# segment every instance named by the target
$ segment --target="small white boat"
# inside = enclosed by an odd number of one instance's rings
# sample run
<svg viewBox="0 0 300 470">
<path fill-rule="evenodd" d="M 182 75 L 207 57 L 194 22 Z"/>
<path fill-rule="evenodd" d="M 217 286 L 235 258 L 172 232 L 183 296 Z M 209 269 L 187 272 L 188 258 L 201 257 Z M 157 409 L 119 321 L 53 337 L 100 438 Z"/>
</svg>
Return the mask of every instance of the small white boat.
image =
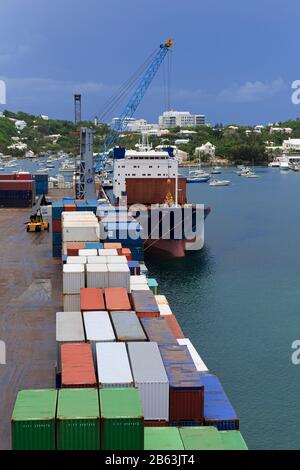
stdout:
<svg viewBox="0 0 300 470">
<path fill-rule="evenodd" d="M 258 178 L 258 175 L 255 173 L 251 171 L 249 173 L 245 175 L 247 178 Z"/>
<path fill-rule="evenodd" d="M 280 170 L 286 171 L 290 169 L 289 162 L 287 161 L 281 161 L 280 164 Z"/>
<path fill-rule="evenodd" d="M 219 167 L 214 167 L 211 172 L 211 174 L 221 174 L 221 168 Z"/>
<path fill-rule="evenodd" d="M 209 186 L 215 187 L 224 186 L 228 186 L 230 185 L 230 181 L 228 180 L 213 180 L 209 182 Z"/>
<path fill-rule="evenodd" d="M 280 166 L 280 162 L 276 160 L 273 161 L 268 164 L 269 167 L 275 168 L 279 168 Z"/>
</svg>

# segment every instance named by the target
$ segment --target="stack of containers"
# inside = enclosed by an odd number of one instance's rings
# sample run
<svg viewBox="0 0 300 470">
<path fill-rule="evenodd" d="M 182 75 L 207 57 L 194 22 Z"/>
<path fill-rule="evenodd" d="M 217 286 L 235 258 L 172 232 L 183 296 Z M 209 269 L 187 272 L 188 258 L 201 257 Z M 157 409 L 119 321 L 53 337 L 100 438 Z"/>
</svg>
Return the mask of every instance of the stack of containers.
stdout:
<svg viewBox="0 0 300 470">
<path fill-rule="evenodd" d="M 130 287 L 131 291 L 142 290 L 150 290 L 149 285 L 148 287 L 147 279 L 145 275 L 134 275 L 130 276 Z"/>
<path fill-rule="evenodd" d="M 63 264 L 63 303 L 64 311 L 80 311 L 80 290 L 85 287 L 85 264 L 72 264 Z"/>
<path fill-rule="evenodd" d="M 174 425 L 189 425 L 203 425 L 204 409 L 204 386 L 200 376 L 188 351 L 188 347 L 170 344 L 158 346 L 159 348 L 169 381 L 170 385 L 170 422 Z"/>
<path fill-rule="evenodd" d="M 168 423 L 169 419 L 169 382 L 157 344 L 152 342 L 129 342 L 127 346 L 135 385 L 139 390 L 142 402 L 145 421 L 151 421 L 151 424 L 159 422 Z"/>
<path fill-rule="evenodd" d="M 85 334 L 82 320 L 81 311 L 75 312 L 56 312 L 56 331 L 57 353 L 56 378 L 56 385 L 59 389 L 61 385 L 61 356 L 60 358 L 61 345 L 65 343 L 76 343 L 85 342 Z"/>
<path fill-rule="evenodd" d="M 36 189 L 35 182 L 33 179 L 31 174 L 27 173 L 20 174 L 4 174 L 0 175 L 0 207 L 8 207 L 15 208 L 22 207 L 31 207 L 35 201 Z"/>
<path fill-rule="evenodd" d="M 64 206 L 63 201 L 57 201 L 52 203 L 52 247 L 53 257 L 60 257 L 62 253 L 62 235 L 61 220 L 62 214 L 64 210 Z"/>
<path fill-rule="evenodd" d="M 236 414 L 218 378 L 212 374 L 202 374 L 202 381 L 204 385 L 204 426 L 214 426 L 221 430 L 239 430 L 239 419 Z"/>
</svg>

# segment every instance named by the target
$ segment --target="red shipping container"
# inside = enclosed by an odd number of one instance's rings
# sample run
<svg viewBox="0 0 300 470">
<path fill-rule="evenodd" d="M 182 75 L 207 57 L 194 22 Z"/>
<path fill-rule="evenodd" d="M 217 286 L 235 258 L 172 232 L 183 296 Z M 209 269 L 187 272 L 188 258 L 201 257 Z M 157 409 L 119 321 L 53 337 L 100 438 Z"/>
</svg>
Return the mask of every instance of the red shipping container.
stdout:
<svg viewBox="0 0 300 470">
<path fill-rule="evenodd" d="M 117 243 L 107 242 L 108 243 L 104 243 L 104 249 L 116 249 L 118 253 L 118 255 L 121 255 L 122 248 L 122 244 L 121 243 Z"/>
<path fill-rule="evenodd" d="M 12 180 L 1 180 L 0 183 L 0 190 L 13 191 L 32 191 L 34 187 L 35 182 L 31 180 L 32 181 Z"/>
<path fill-rule="evenodd" d="M 145 420 L 144 423 L 144 427 L 167 427 L 169 426 L 169 422 L 167 421 L 149 421 Z"/>
<path fill-rule="evenodd" d="M 171 315 L 166 315 L 163 317 L 167 322 L 169 327 L 176 339 L 180 339 L 185 338 L 185 336 L 179 324 L 175 315 L 173 314 Z"/>
<path fill-rule="evenodd" d="M 83 199 L 75 199 L 75 203 L 78 202 L 87 202 Z"/>
<path fill-rule="evenodd" d="M 0 180 L 16 180 L 16 174 L 0 174 Z"/>
<path fill-rule="evenodd" d="M 20 173 L 16 174 L 16 180 L 32 180 L 32 175 L 29 173 Z"/>
<path fill-rule="evenodd" d="M 107 310 L 112 311 L 128 311 L 132 310 L 127 291 L 125 288 L 105 288 L 104 291 L 106 306 Z"/>
<path fill-rule="evenodd" d="M 105 305 L 103 293 L 101 288 L 81 288 L 80 291 L 80 301 L 81 311 L 101 311 L 105 310 Z"/>
<path fill-rule="evenodd" d="M 204 415 L 204 388 L 201 390 L 178 390 L 170 387 L 169 404 L 169 410 L 170 422 L 175 422 L 177 423 L 187 421 L 194 421 L 200 424 L 203 423 Z"/>
<path fill-rule="evenodd" d="M 67 242 L 67 255 L 70 256 L 78 256 L 79 254 L 79 250 L 84 249 L 85 247 L 85 243 L 81 242 Z"/>
<path fill-rule="evenodd" d="M 62 229 L 62 225 L 61 220 L 52 220 L 52 231 L 55 233 L 61 233 Z"/>
<path fill-rule="evenodd" d="M 61 345 L 61 360 L 62 382 L 62 387 L 72 388 L 97 387 L 97 383 L 93 360 L 91 345 L 86 343 L 65 343 Z"/>
<path fill-rule="evenodd" d="M 77 210 L 77 206 L 74 204 L 64 204 L 64 211 L 67 212 L 72 212 Z"/>
<path fill-rule="evenodd" d="M 126 256 L 127 260 L 128 261 L 132 261 L 132 254 L 130 249 L 128 248 L 122 248 L 120 254 Z"/>
</svg>

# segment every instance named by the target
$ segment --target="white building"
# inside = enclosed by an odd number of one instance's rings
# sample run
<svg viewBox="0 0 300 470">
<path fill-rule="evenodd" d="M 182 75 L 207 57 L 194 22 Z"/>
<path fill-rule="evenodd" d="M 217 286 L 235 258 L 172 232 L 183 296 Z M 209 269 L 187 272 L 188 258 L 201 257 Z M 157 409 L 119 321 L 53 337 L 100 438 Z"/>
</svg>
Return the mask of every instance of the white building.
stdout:
<svg viewBox="0 0 300 470">
<path fill-rule="evenodd" d="M 189 143 L 189 139 L 176 139 L 174 143 L 176 144 L 174 145 L 182 145 L 187 144 Z"/>
<path fill-rule="evenodd" d="M 49 119 L 49 116 L 45 115 L 40 115 L 40 118 L 46 121 L 50 120 Z"/>
<path fill-rule="evenodd" d="M 292 132 L 292 128 L 275 127 L 271 127 L 270 130 L 270 134 L 275 133 L 280 133 L 291 134 Z"/>
<path fill-rule="evenodd" d="M 25 128 L 27 127 L 27 123 L 25 121 L 21 120 L 17 120 L 16 119 L 15 124 L 16 129 L 21 131 Z"/>
<path fill-rule="evenodd" d="M 164 111 L 163 115 L 159 116 L 159 126 L 163 128 L 173 128 L 178 126 L 181 127 L 194 127 L 198 126 L 205 125 L 205 115 L 194 115 L 189 112 L 177 111 L 172 110 L 170 111 Z"/>
<path fill-rule="evenodd" d="M 199 156 L 202 155 L 206 154 L 212 156 L 210 157 L 215 157 L 215 153 L 216 147 L 212 144 L 210 142 L 206 142 L 208 143 L 201 145 L 203 146 L 197 147 L 195 149 L 195 154 Z"/>
<path fill-rule="evenodd" d="M 28 149 L 27 148 L 27 144 L 25 143 L 24 143 L 19 142 L 15 143 L 9 146 L 8 149 L 22 150 L 21 151 Z"/>
<path fill-rule="evenodd" d="M 145 132 L 149 133 L 154 132 L 158 132 L 159 130 L 159 125 L 157 124 L 152 124 L 147 122 L 147 120 L 143 119 L 125 118 L 124 122 L 126 125 L 126 131 L 131 132 L 135 132 L 140 133 Z M 110 125 L 113 129 L 114 128 L 118 127 L 120 119 L 118 117 L 114 117 Z"/>
<path fill-rule="evenodd" d="M 284 154 L 296 154 L 294 153 L 300 154 L 300 139 L 293 139 L 289 138 L 288 140 L 284 140 L 282 145 L 282 149 Z"/>
<path fill-rule="evenodd" d="M 126 190 L 126 179 L 133 178 L 159 178 L 175 178 L 178 173 L 178 161 L 175 159 L 171 159 L 167 151 L 145 150 L 126 150 L 124 159 L 114 159 L 114 173 L 113 190 L 115 197 L 121 197 Z"/>
</svg>

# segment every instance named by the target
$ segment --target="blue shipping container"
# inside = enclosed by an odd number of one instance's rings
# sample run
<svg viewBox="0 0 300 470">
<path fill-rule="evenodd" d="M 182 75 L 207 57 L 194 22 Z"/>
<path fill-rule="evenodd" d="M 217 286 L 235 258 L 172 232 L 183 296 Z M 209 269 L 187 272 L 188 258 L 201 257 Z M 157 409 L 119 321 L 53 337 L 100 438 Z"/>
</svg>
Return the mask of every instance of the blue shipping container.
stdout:
<svg viewBox="0 0 300 470">
<path fill-rule="evenodd" d="M 85 245 L 85 249 L 103 249 L 103 243 L 93 242 L 86 242 Z"/>
<path fill-rule="evenodd" d="M 128 261 L 128 266 L 130 270 L 130 274 L 133 275 L 140 275 L 140 266 L 138 261 L 136 260 L 132 261 Z"/>
<path fill-rule="evenodd" d="M 60 232 L 53 232 L 52 234 L 53 244 L 56 245 L 61 245 L 62 243 L 62 233 Z"/>
<path fill-rule="evenodd" d="M 239 419 L 236 414 L 218 378 L 212 374 L 202 374 L 202 379 L 204 386 L 204 424 L 207 426 L 214 426 L 218 428 L 218 430 L 239 430 Z"/>
<path fill-rule="evenodd" d="M 53 220 L 61 220 L 61 216 L 64 209 L 63 207 L 63 203 L 62 201 L 52 202 L 52 216 Z"/>
</svg>

